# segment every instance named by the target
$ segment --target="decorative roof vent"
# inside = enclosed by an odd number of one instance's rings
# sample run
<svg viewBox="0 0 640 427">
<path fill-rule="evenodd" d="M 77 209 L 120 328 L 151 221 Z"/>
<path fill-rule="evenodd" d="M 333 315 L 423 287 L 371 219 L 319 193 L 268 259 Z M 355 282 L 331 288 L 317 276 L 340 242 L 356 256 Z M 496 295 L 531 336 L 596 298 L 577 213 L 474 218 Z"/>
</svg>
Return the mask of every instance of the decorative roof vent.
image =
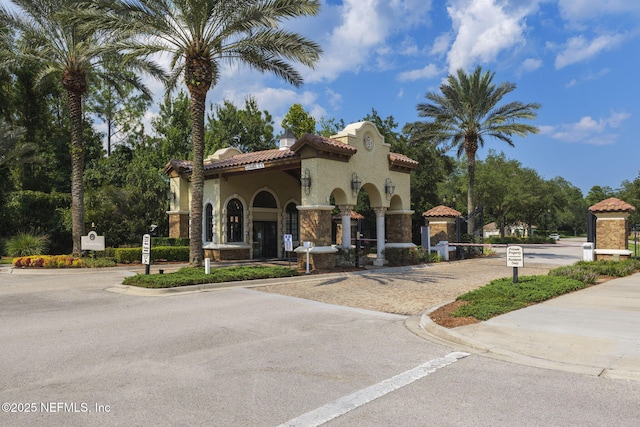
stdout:
<svg viewBox="0 0 640 427">
<path fill-rule="evenodd" d="M 281 136 L 279 141 L 279 149 L 283 150 L 289 148 L 296 142 L 296 138 L 291 129 L 287 128 L 285 131 L 284 135 Z"/>
</svg>

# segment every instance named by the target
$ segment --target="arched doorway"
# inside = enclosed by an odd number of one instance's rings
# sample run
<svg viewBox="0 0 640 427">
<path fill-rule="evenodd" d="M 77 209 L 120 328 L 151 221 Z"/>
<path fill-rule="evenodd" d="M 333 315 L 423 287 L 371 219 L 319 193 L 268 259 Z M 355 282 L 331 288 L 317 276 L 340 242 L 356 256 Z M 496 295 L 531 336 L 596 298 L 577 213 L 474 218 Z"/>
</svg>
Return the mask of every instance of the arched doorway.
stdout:
<svg viewBox="0 0 640 427">
<path fill-rule="evenodd" d="M 253 231 L 252 240 L 253 258 L 274 258 L 278 256 L 278 205 L 274 196 L 269 192 L 263 190 L 256 194 L 252 205 L 253 215 Z"/>
</svg>

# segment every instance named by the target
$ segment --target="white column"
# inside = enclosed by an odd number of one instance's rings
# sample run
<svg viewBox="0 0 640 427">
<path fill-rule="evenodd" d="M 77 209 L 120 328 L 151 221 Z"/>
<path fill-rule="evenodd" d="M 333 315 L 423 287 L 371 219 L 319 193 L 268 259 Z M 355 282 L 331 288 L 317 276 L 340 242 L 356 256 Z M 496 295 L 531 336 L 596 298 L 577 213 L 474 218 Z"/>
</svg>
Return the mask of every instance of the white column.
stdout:
<svg viewBox="0 0 640 427">
<path fill-rule="evenodd" d="M 342 226 L 342 248 L 345 250 L 349 250 L 351 247 L 351 210 L 352 206 L 348 205 L 343 205 L 339 207 L 341 216 Z"/>
<path fill-rule="evenodd" d="M 385 216 L 386 208 L 380 207 L 374 208 L 376 216 L 376 228 L 377 250 L 377 256 L 374 265 L 379 266 L 383 266 L 385 261 L 383 252 L 385 247 Z"/>
</svg>

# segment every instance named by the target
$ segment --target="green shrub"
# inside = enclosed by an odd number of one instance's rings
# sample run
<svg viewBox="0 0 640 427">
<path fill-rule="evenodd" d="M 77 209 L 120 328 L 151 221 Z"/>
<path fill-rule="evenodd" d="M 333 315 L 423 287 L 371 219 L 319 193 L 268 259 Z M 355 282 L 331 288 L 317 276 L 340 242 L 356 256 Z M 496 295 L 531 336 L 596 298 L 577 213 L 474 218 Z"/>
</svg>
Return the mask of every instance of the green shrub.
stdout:
<svg viewBox="0 0 640 427">
<path fill-rule="evenodd" d="M 15 257 L 28 256 L 30 255 L 45 254 L 48 242 L 48 236 L 41 234 L 25 233 L 23 232 L 7 240 L 6 249 L 9 256 Z"/>
<path fill-rule="evenodd" d="M 386 248 L 384 251 L 384 255 L 390 266 L 394 266 L 413 265 L 431 262 L 433 262 L 433 256 L 421 247 L 416 247 L 414 248 Z M 437 253 L 435 258 L 437 259 Z"/>
<path fill-rule="evenodd" d="M 152 247 L 155 246 L 189 246 L 189 238 L 180 238 L 158 237 L 152 237 L 151 240 Z"/>
<path fill-rule="evenodd" d="M 596 283 L 598 276 L 623 277 L 631 274 L 640 269 L 640 261 L 633 259 L 628 259 L 621 261 L 606 260 L 590 261 L 580 261 L 570 266 L 559 267 L 549 272 L 551 276 L 561 276 L 570 277 L 584 282 L 590 284 Z"/>
<path fill-rule="evenodd" d="M 142 274 L 125 278 L 123 282 L 126 285 L 143 287 L 148 288 L 168 288 L 199 284 L 212 283 L 219 283 L 235 281 L 262 279 L 268 278 L 291 277 L 298 275 L 296 270 L 283 267 L 267 266 L 242 266 L 240 267 L 233 267 L 212 269 L 210 274 L 205 274 L 204 268 L 185 267 L 173 273 L 163 274 L 152 274 L 148 275 Z"/>
<path fill-rule="evenodd" d="M 584 288 L 586 284 L 578 280 L 560 276 L 524 276 L 519 279 L 518 283 L 513 283 L 511 278 L 504 278 L 491 281 L 488 285 L 462 295 L 457 299 L 470 303 L 459 308 L 453 315 L 459 317 L 472 316 L 480 320 L 486 320 L 494 316 L 525 307 L 528 305 L 544 301 L 562 294 Z"/>
<path fill-rule="evenodd" d="M 150 255 L 151 261 L 158 261 L 160 260 L 170 262 L 188 262 L 189 258 L 189 247 L 181 246 L 162 246 L 154 247 L 152 246 Z M 116 248 L 114 252 L 116 262 L 125 264 L 132 263 L 140 263 L 142 258 L 142 250 L 141 246 L 136 248 Z"/>
</svg>

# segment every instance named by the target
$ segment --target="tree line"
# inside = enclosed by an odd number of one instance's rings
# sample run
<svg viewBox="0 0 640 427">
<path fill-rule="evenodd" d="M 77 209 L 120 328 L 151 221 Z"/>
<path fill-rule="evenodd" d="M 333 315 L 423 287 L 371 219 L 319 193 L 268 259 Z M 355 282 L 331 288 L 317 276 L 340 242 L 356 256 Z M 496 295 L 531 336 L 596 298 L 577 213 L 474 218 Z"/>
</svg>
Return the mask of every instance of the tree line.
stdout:
<svg viewBox="0 0 640 427">
<path fill-rule="evenodd" d="M 321 3 L 311 0 L 282 0 L 177 2 L 167 0 L 139 1 L 13 0 L 17 11 L 0 5 L 0 219 L 3 224 L 0 239 L 25 231 L 47 233 L 52 253 L 80 252 L 80 236 L 92 227 L 108 236 L 110 246 L 136 244 L 152 223 L 167 231 L 168 184 L 161 168 L 172 158 L 193 160 L 191 215 L 191 262 L 197 266 L 202 260 L 202 159 L 220 148 L 233 145 L 246 152 L 276 147 L 273 118 L 250 97 L 240 107 L 227 100 L 215 105 L 205 106 L 207 90 L 219 83 L 221 60 L 245 64 L 258 71 L 274 74 L 296 87 L 304 82 L 293 64 L 314 67 L 323 52 L 316 43 L 279 26 L 288 19 L 317 14 Z M 441 203 L 442 194 L 455 192 L 468 203 L 460 209 L 464 214 L 482 203 L 489 217 L 504 225 L 516 221 L 539 227 L 544 220 L 547 228 L 580 231 L 578 216 L 592 196 L 617 195 L 633 204 L 638 202 L 639 180 L 623 182 L 619 190 L 596 187 L 584 198 L 574 186 L 558 177 L 548 181 L 500 154 L 493 153 L 476 165 L 476 152 L 488 137 L 512 144 L 512 135 L 523 136 L 538 130 L 522 121 L 534 118 L 538 103 L 502 102 L 503 96 L 516 89 L 512 83 L 493 83 L 494 73 L 477 68 L 469 74 L 460 69 L 416 107 L 423 120 L 400 127 L 393 117 L 381 118 L 374 109 L 362 119 L 373 121 L 395 152 L 405 154 L 421 162 L 411 179 L 416 235 L 424 210 Z M 299 103 L 292 106 L 280 125 L 293 129 L 296 135 L 311 131 L 328 137 L 345 127 L 344 119 L 322 117 L 317 124 Z M 144 72 L 164 83 L 168 92 L 150 129 L 143 128 L 141 120 L 153 99 L 140 77 Z M 156 53 L 167 53 L 172 59 L 168 73 L 150 58 Z M 188 92 L 174 92 L 181 82 Z M 448 154 L 451 149 L 457 150 L 457 159 Z M 498 167 L 485 166 L 494 161 Z"/>
</svg>

